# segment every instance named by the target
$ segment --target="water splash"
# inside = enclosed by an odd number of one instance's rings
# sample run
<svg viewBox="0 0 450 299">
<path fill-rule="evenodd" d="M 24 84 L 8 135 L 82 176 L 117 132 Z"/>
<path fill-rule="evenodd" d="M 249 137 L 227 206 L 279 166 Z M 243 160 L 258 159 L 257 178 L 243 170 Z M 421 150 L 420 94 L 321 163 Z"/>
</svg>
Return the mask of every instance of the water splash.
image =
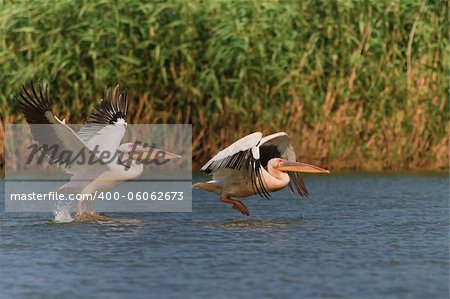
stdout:
<svg viewBox="0 0 450 299">
<path fill-rule="evenodd" d="M 54 212 L 53 210 L 54 218 L 55 219 L 53 219 L 55 223 L 68 223 L 74 221 L 74 219 L 70 213 L 71 209 L 71 205 L 70 203 L 58 202 L 56 205 Z"/>
</svg>

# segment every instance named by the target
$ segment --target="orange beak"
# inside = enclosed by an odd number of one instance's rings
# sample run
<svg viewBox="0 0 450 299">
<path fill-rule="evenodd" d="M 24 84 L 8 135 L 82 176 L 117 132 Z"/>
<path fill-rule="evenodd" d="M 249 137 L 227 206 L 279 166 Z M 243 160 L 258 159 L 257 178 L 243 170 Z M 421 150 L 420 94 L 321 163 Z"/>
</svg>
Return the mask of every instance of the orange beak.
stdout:
<svg viewBox="0 0 450 299">
<path fill-rule="evenodd" d="M 282 171 L 300 172 L 307 173 L 325 173 L 330 174 L 330 171 L 316 166 L 304 163 L 288 161 L 284 161 L 276 168 Z"/>
<path fill-rule="evenodd" d="M 165 160 L 180 159 L 183 157 L 182 156 L 163 150 L 155 148 L 149 147 L 144 147 L 139 145 L 135 147 L 134 151 L 130 152 L 129 151 L 129 156 L 133 159 L 144 161 L 157 160 Z"/>
</svg>

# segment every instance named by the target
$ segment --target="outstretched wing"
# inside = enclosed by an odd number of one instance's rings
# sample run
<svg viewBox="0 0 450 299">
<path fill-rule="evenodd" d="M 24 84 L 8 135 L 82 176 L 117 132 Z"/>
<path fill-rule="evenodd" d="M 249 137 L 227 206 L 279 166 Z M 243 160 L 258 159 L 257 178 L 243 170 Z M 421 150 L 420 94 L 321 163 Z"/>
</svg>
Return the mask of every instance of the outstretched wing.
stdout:
<svg viewBox="0 0 450 299">
<path fill-rule="evenodd" d="M 281 158 L 285 159 L 289 161 L 296 161 L 296 155 L 291 143 L 289 136 L 284 132 L 279 132 L 266 136 L 261 139 L 260 148 L 260 160 L 263 167 L 266 167 L 269 160 L 273 158 Z M 291 180 L 289 184 L 289 187 L 292 192 L 294 192 L 292 187 L 291 182 L 293 182 L 298 192 L 301 196 L 305 197 L 309 196 L 309 193 L 301 175 L 297 172 L 287 172 L 289 175 Z"/>
<path fill-rule="evenodd" d="M 22 86 L 22 91 L 19 98 L 15 98 L 27 121 L 30 126 L 31 132 L 34 138 L 38 143 L 41 150 L 48 156 L 51 163 L 56 163 L 63 167 L 66 172 L 72 173 L 71 168 L 84 164 L 86 156 L 90 154 L 90 150 L 84 141 L 68 126 L 51 112 L 50 105 L 48 86 L 44 87 L 39 83 L 37 91 L 34 85 L 30 82 L 29 86 Z M 66 153 L 72 153 L 70 156 Z"/>
<path fill-rule="evenodd" d="M 126 131 L 126 117 L 128 105 L 128 98 L 127 91 L 122 89 L 117 84 L 115 88 L 108 87 L 105 98 L 101 100 L 94 110 L 89 115 L 87 121 L 78 134 L 81 140 L 83 140 L 91 150 L 97 149 L 99 152 L 110 151 L 112 155 L 117 150 Z"/>
<path fill-rule="evenodd" d="M 210 174 L 225 169 L 231 169 L 243 172 L 243 176 L 249 179 L 255 192 L 261 196 L 266 197 L 270 196 L 263 178 L 262 173 L 263 168 L 260 161 L 259 145 L 262 138 L 262 132 L 256 132 L 242 138 L 218 153 L 201 168 L 201 172 L 205 174 Z"/>
</svg>

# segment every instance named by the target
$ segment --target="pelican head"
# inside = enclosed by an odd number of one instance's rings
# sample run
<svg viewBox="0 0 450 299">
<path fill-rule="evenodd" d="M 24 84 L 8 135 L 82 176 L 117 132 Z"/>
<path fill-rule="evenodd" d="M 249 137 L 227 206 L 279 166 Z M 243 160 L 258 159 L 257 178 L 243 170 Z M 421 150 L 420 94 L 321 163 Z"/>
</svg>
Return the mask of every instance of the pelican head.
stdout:
<svg viewBox="0 0 450 299">
<path fill-rule="evenodd" d="M 281 158 L 276 158 L 269 160 L 268 165 L 269 165 L 275 169 L 280 171 L 289 172 L 293 172 L 314 173 L 325 173 L 329 174 L 330 172 L 331 171 L 316 166 L 304 163 L 289 161 L 285 159 Z"/>
<path fill-rule="evenodd" d="M 166 160 L 180 159 L 182 156 L 160 149 L 156 148 L 155 144 L 150 145 L 146 144 L 141 145 L 141 143 L 138 142 L 134 143 L 125 143 L 119 146 L 119 151 L 123 152 L 127 154 L 129 158 L 138 161 Z"/>
</svg>

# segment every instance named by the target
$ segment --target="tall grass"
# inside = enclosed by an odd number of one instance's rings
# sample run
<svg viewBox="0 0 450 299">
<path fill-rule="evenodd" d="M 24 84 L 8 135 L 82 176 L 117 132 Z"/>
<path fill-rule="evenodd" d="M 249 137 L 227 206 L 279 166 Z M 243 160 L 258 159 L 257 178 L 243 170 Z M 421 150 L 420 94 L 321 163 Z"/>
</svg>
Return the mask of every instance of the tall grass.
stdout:
<svg viewBox="0 0 450 299">
<path fill-rule="evenodd" d="M 193 164 L 199 166 L 218 150 L 243 135 L 259 130 L 265 133 L 284 131 L 290 133 L 300 159 L 335 169 L 360 169 L 364 170 L 439 169 L 448 168 L 449 121 L 448 82 L 449 67 L 447 7 L 440 1 L 238 1 L 153 1 L 146 3 L 131 0 L 111 1 L 48 0 L 7 2 L 0 0 L 0 91 L 2 125 L 25 121 L 11 100 L 23 83 L 31 79 L 45 78 L 53 89 L 55 113 L 72 122 L 82 122 L 107 85 L 122 82 L 131 92 L 130 123 L 193 123 Z"/>
</svg>

